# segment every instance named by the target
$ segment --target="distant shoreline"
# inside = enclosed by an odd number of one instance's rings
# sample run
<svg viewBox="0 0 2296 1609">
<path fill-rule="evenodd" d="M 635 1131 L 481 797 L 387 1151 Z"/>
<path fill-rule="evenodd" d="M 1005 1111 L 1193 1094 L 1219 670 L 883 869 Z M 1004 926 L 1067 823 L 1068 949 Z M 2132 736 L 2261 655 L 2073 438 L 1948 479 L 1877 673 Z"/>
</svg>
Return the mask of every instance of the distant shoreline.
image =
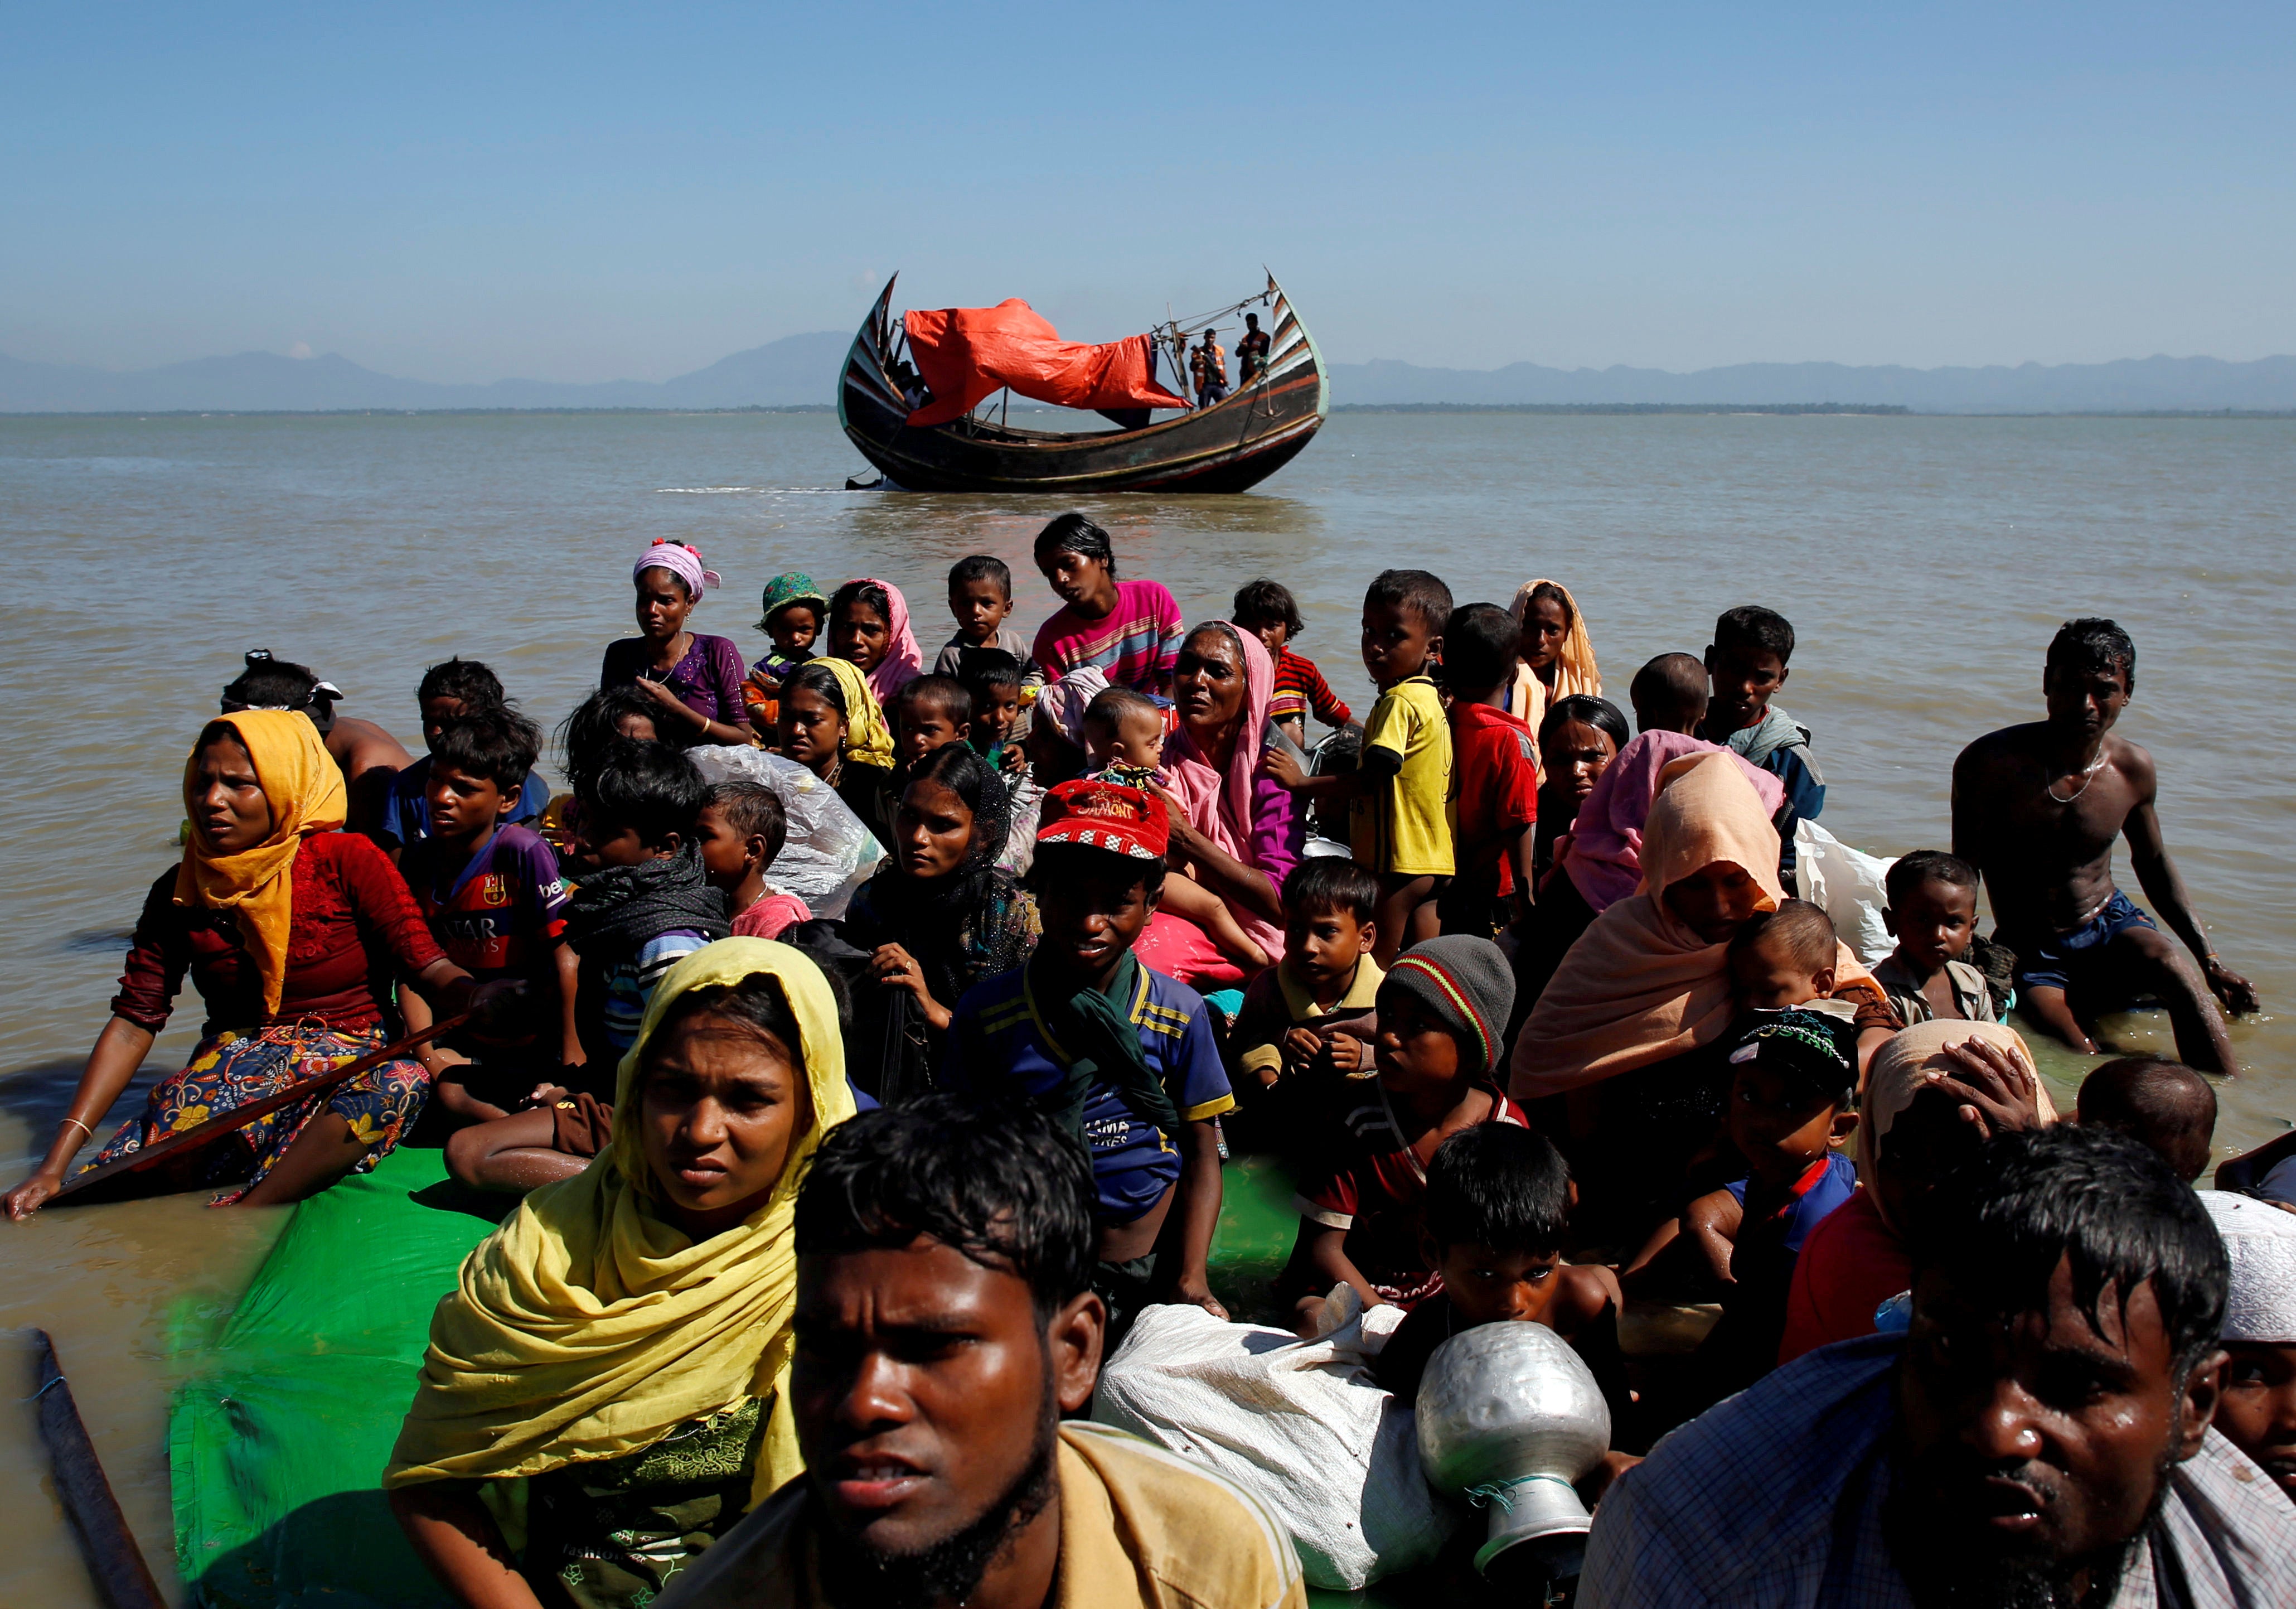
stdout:
<svg viewBox="0 0 2296 1609">
<path fill-rule="evenodd" d="M 1660 403 L 1493 404 L 1436 403 L 1335 404 L 1330 410 L 1334 415 L 1536 415 L 1603 416 L 1677 415 L 1872 416 L 1932 419 L 1988 418 L 2176 419 L 2267 421 L 2296 419 L 2296 409 L 1962 410 L 1925 412 L 1904 405 L 1822 403 L 1765 404 L 1717 402 L 1698 404 Z M 0 410 L 0 420 L 249 418 L 309 418 L 805 415 L 834 414 L 834 404 L 809 404 L 710 408 L 643 406 L 288 409 L 208 408 L 79 410 Z M 1027 406 L 1012 410 L 1034 415 L 1058 414 L 1068 410 Z"/>
</svg>

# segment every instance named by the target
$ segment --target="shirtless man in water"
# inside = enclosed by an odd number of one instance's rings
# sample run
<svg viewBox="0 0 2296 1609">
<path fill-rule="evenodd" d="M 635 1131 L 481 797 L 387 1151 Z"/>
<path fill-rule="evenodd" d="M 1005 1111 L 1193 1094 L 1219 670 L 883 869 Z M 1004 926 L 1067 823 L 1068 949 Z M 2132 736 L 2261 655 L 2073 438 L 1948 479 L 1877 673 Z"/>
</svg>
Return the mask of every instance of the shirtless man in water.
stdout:
<svg viewBox="0 0 2296 1609">
<path fill-rule="evenodd" d="M 2150 754 L 2111 730 L 2133 694 L 2135 649 L 2128 635 L 2112 620 L 2083 619 L 2066 623 L 2049 645 L 2044 678 L 2046 719 L 1997 731 L 1969 745 L 1956 760 L 1953 785 L 1953 850 L 1982 872 L 1997 918 L 1997 939 L 2017 953 L 2019 1003 L 2053 1033 L 2083 1053 L 2097 1052 L 2084 1023 L 2138 997 L 2156 996 L 2169 1010 L 2181 1060 L 2199 1071 L 2235 1072 L 2219 1001 L 2235 1014 L 2259 1008 L 2257 990 L 2214 955 L 2167 850 L 2155 809 L 2156 774 Z M 2139 886 L 2198 963 L 2197 968 L 2112 881 L 2114 841 L 2124 833 Z"/>
</svg>

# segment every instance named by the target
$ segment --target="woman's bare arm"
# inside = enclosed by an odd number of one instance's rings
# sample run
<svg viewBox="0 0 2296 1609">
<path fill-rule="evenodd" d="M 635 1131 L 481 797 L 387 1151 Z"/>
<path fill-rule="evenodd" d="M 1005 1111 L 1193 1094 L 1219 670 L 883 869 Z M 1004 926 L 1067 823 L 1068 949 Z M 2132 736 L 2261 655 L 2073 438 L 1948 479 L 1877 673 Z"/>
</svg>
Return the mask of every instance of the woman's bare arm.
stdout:
<svg viewBox="0 0 2296 1609">
<path fill-rule="evenodd" d="M 542 1609 L 537 1597 L 519 1570 L 493 1519 L 471 1486 L 456 1483 L 419 1485 L 394 1490 L 388 1495 L 390 1506 L 416 1556 L 464 1609 Z"/>
<path fill-rule="evenodd" d="M 152 1031 L 116 1015 L 108 1022 L 92 1047 L 66 1115 L 60 1120 L 46 1154 L 33 1173 L 4 1198 L 8 1217 L 21 1221 L 60 1190 L 71 1161 L 94 1136 L 94 1129 L 132 1080 L 155 1039 Z"/>
</svg>

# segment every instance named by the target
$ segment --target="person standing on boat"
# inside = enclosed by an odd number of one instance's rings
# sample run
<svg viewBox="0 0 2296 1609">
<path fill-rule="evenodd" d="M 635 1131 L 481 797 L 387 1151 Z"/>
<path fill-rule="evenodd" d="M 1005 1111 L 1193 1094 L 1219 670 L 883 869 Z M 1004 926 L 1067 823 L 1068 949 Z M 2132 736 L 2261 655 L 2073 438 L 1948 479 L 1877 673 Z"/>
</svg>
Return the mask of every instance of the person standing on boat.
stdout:
<svg viewBox="0 0 2296 1609">
<path fill-rule="evenodd" d="M 2017 1002 L 2054 1034 L 2083 1053 L 2096 1052 L 2086 1023 L 2140 997 L 2157 996 L 2169 1008 L 2180 1060 L 2197 1070 L 2230 1075 L 2236 1071 L 2219 1003 L 2235 1014 L 2258 1010 L 2255 987 L 2219 959 L 2193 909 L 2181 876 L 2169 858 L 2156 812 L 2157 776 L 2151 755 L 2111 730 L 2133 695 L 2135 649 L 2127 633 L 2111 620 L 2089 618 L 2066 622 L 2048 646 L 2043 681 L 2047 718 L 1993 732 L 1962 751 L 1953 771 L 1953 851 L 1982 873 L 1997 923 L 1996 939 L 2017 953 Z M 2189 960 L 2112 881 L 2113 843 L 2125 834 L 2139 885 L 2194 958 Z"/>
<path fill-rule="evenodd" d="M 753 741 L 742 690 L 746 670 L 740 650 L 731 639 L 688 631 L 687 620 L 702 594 L 721 585 L 718 574 L 704 568 L 700 554 L 690 546 L 658 538 L 633 566 L 638 636 L 608 644 L 600 672 L 601 687 L 635 685 L 654 700 L 661 738 L 683 747 L 707 744 L 750 745 Z"/>
<path fill-rule="evenodd" d="M 1272 345 L 1270 335 L 1259 328 L 1258 316 L 1252 313 L 1244 315 L 1247 332 L 1239 339 L 1236 349 L 1239 389 L 1250 386 L 1265 372 Z"/>
<path fill-rule="evenodd" d="M 1225 353 L 1216 341 L 1216 331 L 1209 326 L 1203 332 L 1201 344 L 1190 352 L 1191 376 L 1196 390 L 1198 406 L 1204 408 L 1212 406 L 1226 398 L 1227 390 Z"/>
<path fill-rule="evenodd" d="M 122 1126 L 95 1160 L 109 1162 L 368 1053 L 386 1041 L 379 992 L 396 978 L 418 985 L 442 1017 L 523 986 L 502 981 L 480 987 L 440 950 L 398 871 L 368 837 L 343 831 L 348 797 L 340 769 L 304 711 L 246 710 L 208 723 L 186 762 L 182 792 L 191 834 L 181 862 L 153 882 L 136 925 L 119 993 L 45 1160 L 5 1200 L 10 1217 L 23 1219 L 63 1186 L 71 1162 L 152 1049 L 187 970 L 207 1006 L 207 1027 L 187 1065 L 153 1087 L 141 1113 Z M 325 1094 L 275 1111 L 154 1175 L 176 1189 L 228 1185 L 221 1202 L 252 1206 L 299 1202 L 353 1171 L 370 1171 L 420 1112 L 432 1080 L 413 1055 L 385 1063 Z"/>
<path fill-rule="evenodd" d="M 824 1133 L 854 1113 L 835 1000 L 820 968 L 797 950 L 773 941 L 734 937 L 687 955 L 663 976 L 619 1071 L 608 1148 L 586 1171 L 535 1191 L 469 1257 L 433 1316 L 419 1385 L 381 1482 L 413 1549 L 461 1605 L 632 1609 L 649 1604 L 743 1513 L 803 1471 L 788 1384 L 798 1268 L 792 1231 L 799 1180 Z M 524 1551 L 514 1556 L 480 1496 L 483 1482 L 526 1481 Z"/>
</svg>

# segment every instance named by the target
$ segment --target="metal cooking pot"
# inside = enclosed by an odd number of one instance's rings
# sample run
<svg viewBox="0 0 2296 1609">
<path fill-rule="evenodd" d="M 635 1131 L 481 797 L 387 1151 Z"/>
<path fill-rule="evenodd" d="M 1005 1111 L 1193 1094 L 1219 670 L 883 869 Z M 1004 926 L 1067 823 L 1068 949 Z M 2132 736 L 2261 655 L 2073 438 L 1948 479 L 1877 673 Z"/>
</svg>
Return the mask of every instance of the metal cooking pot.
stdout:
<svg viewBox="0 0 2296 1609">
<path fill-rule="evenodd" d="M 1469 1329 L 1443 1342 L 1428 1360 L 1416 1405 L 1416 1430 L 1424 1474 L 1438 1493 L 1489 1507 L 1488 1539 L 1475 1556 L 1476 1568 L 1488 1577 L 1504 1562 L 1508 1575 L 1531 1564 L 1548 1580 L 1577 1576 L 1592 1518 L 1574 1486 L 1610 1449 L 1611 1424 L 1608 1408 L 1589 1369 L 1567 1342 L 1544 1324 L 1504 1321 Z"/>
</svg>

